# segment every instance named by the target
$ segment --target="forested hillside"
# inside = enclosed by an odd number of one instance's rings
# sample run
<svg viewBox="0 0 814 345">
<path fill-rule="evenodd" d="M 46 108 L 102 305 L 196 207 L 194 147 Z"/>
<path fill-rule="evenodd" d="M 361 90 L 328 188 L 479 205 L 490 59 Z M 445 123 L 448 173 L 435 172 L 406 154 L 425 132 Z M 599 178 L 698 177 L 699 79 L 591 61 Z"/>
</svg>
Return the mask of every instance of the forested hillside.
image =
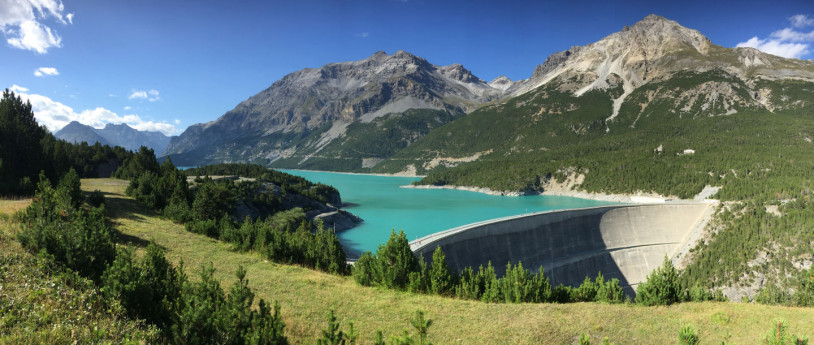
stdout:
<svg viewBox="0 0 814 345">
<path fill-rule="evenodd" d="M 40 126 L 36 121 L 29 102 L 25 102 L 18 96 L 6 89 L 0 101 L 0 196 L 19 195 L 31 195 L 37 184 L 40 171 L 44 171 L 47 178 L 55 182 L 72 167 L 82 177 L 108 177 L 132 154 L 121 147 L 111 147 L 97 143 L 91 146 L 86 143 L 74 144 L 55 138 L 44 126 Z"/>
</svg>

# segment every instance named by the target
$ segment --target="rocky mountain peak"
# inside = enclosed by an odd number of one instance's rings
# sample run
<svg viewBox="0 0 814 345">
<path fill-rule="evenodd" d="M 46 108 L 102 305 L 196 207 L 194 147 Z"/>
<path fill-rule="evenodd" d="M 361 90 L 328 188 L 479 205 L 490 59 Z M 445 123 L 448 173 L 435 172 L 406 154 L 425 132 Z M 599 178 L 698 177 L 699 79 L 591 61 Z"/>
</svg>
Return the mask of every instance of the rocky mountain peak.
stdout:
<svg viewBox="0 0 814 345">
<path fill-rule="evenodd" d="M 584 71 L 600 67 L 605 70 L 611 65 L 617 63 L 622 67 L 644 69 L 639 73 L 642 81 L 646 80 L 650 62 L 665 56 L 684 50 L 691 50 L 706 55 L 713 46 L 709 39 L 698 31 L 681 26 L 678 22 L 654 14 L 653 13 L 631 26 L 626 26 L 620 31 L 612 34 L 597 42 L 581 47 L 572 47 L 568 50 L 555 53 L 549 56 L 544 63 L 536 67 L 531 79 L 542 78 L 546 75 L 567 65 L 573 65 Z M 565 64 L 570 59 L 573 63 Z"/>
<path fill-rule="evenodd" d="M 512 86 L 515 82 L 513 81 L 509 78 L 505 76 L 501 75 L 490 82 L 488 84 L 490 87 L 501 90 L 505 90 Z"/>
<path fill-rule="evenodd" d="M 474 75 L 460 64 L 457 63 L 446 66 L 440 67 L 440 72 L 448 78 L 462 82 L 467 83 L 480 83 L 484 81 Z"/>
<path fill-rule="evenodd" d="M 637 44 L 655 52 L 667 53 L 691 47 L 706 56 L 711 46 L 710 40 L 698 31 L 681 26 L 678 22 L 656 15 L 652 14 L 646 17 L 632 26 L 625 29 L 621 32 L 616 34 L 624 40 Z M 657 49 L 653 46 L 660 46 L 662 49 Z"/>
</svg>

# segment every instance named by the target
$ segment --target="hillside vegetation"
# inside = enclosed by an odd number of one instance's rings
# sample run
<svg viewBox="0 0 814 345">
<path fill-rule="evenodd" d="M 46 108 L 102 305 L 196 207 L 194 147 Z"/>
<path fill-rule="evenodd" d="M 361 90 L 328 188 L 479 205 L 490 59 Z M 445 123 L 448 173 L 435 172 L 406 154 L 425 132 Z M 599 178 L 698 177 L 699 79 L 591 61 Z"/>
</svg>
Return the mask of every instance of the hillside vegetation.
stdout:
<svg viewBox="0 0 814 345">
<path fill-rule="evenodd" d="M 686 303 L 665 307 L 644 307 L 633 305 L 611 305 L 596 303 L 558 304 L 491 304 L 358 286 L 352 278 L 327 274 L 295 266 L 275 264 L 265 261 L 260 255 L 234 252 L 228 244 L 186 231 L 183 226 L 161 218 L 155 213 L 136 205 L 135 201 L 123 195 L 128 182 L 114 179 L 83 180 L 83 190 L 100 190 L 107 195 L 108 205 L 116 229 L 141 253 L 150 239 L 165 250 L 169 260 L 176 263 L 183 259 L 188 272 L 195 272 L 200 265 L 212 262 L 216 278 L 230 285 L 239 266 L 246 268 L 250 288 L 256 293 L 256 298 L 279 301 L 287 336 L 293 344 L 313 344 L 326 324 L 327 308 L 333 308 L 345 330 L 348 321 L 353 321 L 363 343 L 372 343 L 376 330 L 383 330 L 385 334 L 398 334 L 409 326 L 408 321 L 419 307 L 434 322 L 429 333 L 430 340 L 437 344 L 577 343 L 580 334 L 589 334 L 593 340 L 606 336 L 614 343 L 662 344 L 677 339 L 678 330 L 685 324 L 693 324 L 698 330 L 703 343 L 717 343 L 728 338 L 730 343 L 743 344 L 756 343 L 768 333 L 775 318 L 787 319 L 790 333 L 803 334 L 814 328 L 814 309 L 781 307 L 739 303 Z"/>
</svg>

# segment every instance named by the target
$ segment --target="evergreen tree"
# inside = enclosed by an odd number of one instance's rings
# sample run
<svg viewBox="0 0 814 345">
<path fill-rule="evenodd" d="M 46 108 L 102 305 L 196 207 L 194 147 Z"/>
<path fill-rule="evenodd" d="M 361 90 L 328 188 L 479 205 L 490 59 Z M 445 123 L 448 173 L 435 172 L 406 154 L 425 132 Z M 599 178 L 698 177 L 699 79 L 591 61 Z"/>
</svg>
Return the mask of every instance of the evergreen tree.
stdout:
<svg viewBox="0 0 814 345">
<path fill-rule="evenodd" d="M 646 281 L 640 284 L 637 290 L 636 302 L 645 305 L 669 305 L 681 301 L 681 291 L 678 279 L 678 273 L 670 260 L 665 256 L 662 266 L 653 271 L 648 277 Z"/>
<path fill-rule="evenodd" d="M 432 320 L 428 319 L 425 319 L 423 311 L 417 310 L 414 317 L 410 321 L 411 325 L 413 326 L 416 331 L 418 339 L 418 345 L 433 345 L 428 341 L 427 336 L 429 327 L 432 325 Z"/>
<path fill-rule="evenodd" d="M 389 288 L 404 289 L 409 284 L 409 274 L 418 270 L 418 261 L 411 250 L 409 244 L 403 231 L 399 231 L 398 234 L 393 230 L 387 243 L 378 247 L 377 254 L 378 268 L 375 272 L 379 275 L 376 280 L 378 284 Z"/>
<path fill-rule="evenodd" d="M 431 293 L 437 295 L 447 295 L 452 285 L 452 275 L 448 267 L 445 255 L 439 244 L 433 253 L 429 276 L 431 288 Z"/>
<path fill-rule="evenodd" d="M 0 195 L 19 194 L 27 194 L 32 192 L 39 172 L 45 170 L 48 176 L 55 180 L 58 175 L 48 169 L 48 161 L 45 156 L 41 142 L 48 134 L 47 130 L 43 127 L 38 125 L 35 119 L 30 102 L 25 102 L 18 96 L 6 89 L 0 100 Z"/>
</svg>

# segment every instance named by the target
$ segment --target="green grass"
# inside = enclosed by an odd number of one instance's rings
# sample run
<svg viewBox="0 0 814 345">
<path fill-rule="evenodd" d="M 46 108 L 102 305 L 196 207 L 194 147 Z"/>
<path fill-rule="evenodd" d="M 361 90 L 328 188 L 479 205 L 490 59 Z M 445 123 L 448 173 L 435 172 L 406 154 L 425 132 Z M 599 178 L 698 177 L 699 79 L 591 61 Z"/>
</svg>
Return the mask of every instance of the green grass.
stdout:
<svg viewBox="0 0 814 345">
<path fill-rule="evenodd" d="M 681 325 L 691 324 L 698 328 L 702 343 L 719 343 L 729 334 L 734 344 L 755 344 L 768 332 L 775 318 L 787 319 L 791 333 L 814 335 L 814 309 L 771 306 L 739 303 L 688 303 L 667 307 L 644 307 L 633 305 L 611 305 L 591 303 L 563 304 L 490 304 L 358 286 L 350 277 L 339 277 L 299 267 L 268 262 L 259 255 L 232 252 L 228 245 L 206 237 L 186 232 L 183 226 L 158 217 L 156 213 L 140 207 L 123 193 L 128 182 L 114 179 L 83 179 L 83 190 L 99 189 L 106 195 L 115 227 L 131 245 L 142 246 L 152 240 L 165 249 L 168 257 L 175 262 L 184 260 L 189 277 L 195 279 L 194 273 L 201 264 L 212 262 L 217 270 L 215 275 L 226 287 L 234 281 L 234 274 L 240 264 L 246 268 L 250 286 L 257 294 L 255 299 L 275 300 L 280 303 L 286 327 L 286 333 L 293 344 L 313 344 L 320 331 L 325 328 L 327 309 L 334 308 L 344 328 L 352 320 L 361 334 L 362 345 L 372 343 L 376 330 L 383 330 L 385 334 L 395 334 L 410 326 L 408 320 L 418 308 L 434 321 L 430 331 L 430 340 L 437 344 L 576 344 L 580 334 L 590 334 L 593 340 L 607 336 L 614 343 L 660 344 L 676 342 Z"/>
<path fill-rule="evenodd" d="M 156 338 L 157 330 L 146 327 L 143 323 L 126 319 L 120 306 L 105 304 L 98 290 L 94 288 L 92 282 L 65 272 L 51 262 L 34 256 L 24 250 L 15 237 L 20 225 L 13 219 L 12 214 L 30 204 L 30 199 L 15 200 L 0 200 L 0 344 L 149 344 Z"/>
</svg>

